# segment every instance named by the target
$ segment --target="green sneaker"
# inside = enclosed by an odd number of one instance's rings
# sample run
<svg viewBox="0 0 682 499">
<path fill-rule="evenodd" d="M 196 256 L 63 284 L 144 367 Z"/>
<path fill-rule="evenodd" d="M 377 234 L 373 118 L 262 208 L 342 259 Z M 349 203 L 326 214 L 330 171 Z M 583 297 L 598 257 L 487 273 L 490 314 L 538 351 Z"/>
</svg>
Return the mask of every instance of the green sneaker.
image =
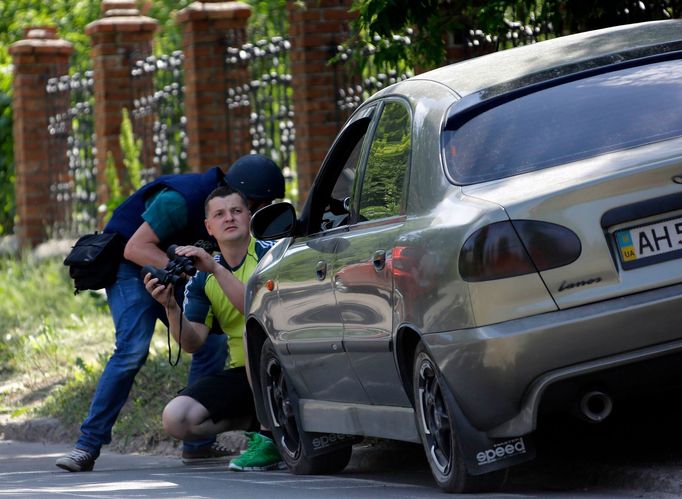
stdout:
<svg viewBox="0 0 682 499">
<path fill-rule="evenodd" d="M 256 432 L 251 433 L 247 433 L 249 440 L 246 450 L 238 457 L 232 460 L 229 465 L 229 470 L 244 471 L 264 471 L 276 469 L 282 469 L 285 467 L 278 450 L 273 440 Z"/>
</svg>

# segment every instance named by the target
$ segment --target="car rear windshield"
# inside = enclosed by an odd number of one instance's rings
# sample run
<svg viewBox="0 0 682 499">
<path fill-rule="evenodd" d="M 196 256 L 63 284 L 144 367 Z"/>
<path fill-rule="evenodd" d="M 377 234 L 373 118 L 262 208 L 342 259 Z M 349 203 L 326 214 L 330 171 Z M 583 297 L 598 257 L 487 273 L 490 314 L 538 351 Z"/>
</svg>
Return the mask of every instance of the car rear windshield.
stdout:
<svg viewBox="0 0 682 499">
<path fill-rule="evenodd" d="M 570 82 L 522 96 L 476 115 L 454 130 L 445 129 L 443 137 L 444 154 L 451 178 L 458 184 L 465 185 L 493 180 L 538 170 L 615 151 L 682 136 L 682 60 L 672 60 L 619 70 Z"/>
</svg>

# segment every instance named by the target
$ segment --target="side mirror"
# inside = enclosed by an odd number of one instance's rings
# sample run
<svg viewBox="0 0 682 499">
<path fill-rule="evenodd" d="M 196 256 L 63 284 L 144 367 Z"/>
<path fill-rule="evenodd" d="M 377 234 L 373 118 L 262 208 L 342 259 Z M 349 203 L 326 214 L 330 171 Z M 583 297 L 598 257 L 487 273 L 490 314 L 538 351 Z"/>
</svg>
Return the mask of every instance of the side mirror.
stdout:
<svg viewBox="0 0 682 499">
<path fill-rule="evenodd" d="M 286 202 L 282 202 L 266 206 L 257 211 L 251 218 L 250 227 L 251 233 L 256 239 L 263 240 L 274 240 L 293 235 L 296 225 L 297 218 L 294 206 Z"/>
</svg>

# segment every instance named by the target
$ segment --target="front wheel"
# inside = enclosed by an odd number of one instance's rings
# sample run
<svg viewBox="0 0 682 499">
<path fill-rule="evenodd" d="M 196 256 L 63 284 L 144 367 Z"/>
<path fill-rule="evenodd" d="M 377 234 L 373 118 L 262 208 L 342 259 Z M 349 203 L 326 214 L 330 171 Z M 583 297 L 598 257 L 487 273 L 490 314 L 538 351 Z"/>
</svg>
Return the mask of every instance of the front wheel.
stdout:
<svg viewBox="0 0 682 499">
<path fill-rule="evenodd" d="M 431 357 L 421 343 L 415 354 L 413 377 L 414 396 L 418 431 L 424 447 L 429 465 L 435 480 L 440 488 L 447 492 L 460 493 L 498 489 L 506 477 L 506 470 L 475 476 L 469 474 L 466 469 L 457 434 L 453 408 L 444 391 L 448 389 L 441 379 L 440 373 Z"/>
<path fill-rule="evenodd" d="M 351 446 L 342 447 L 321 455 L 307 456 L 301 440 L 301 436 L 292 398 L 292 389 L 288 382 L 285 371 L 269 338 L 263 345 L 260 361 L 260 377 L 262 394 L 270 428 L 281 455 L 291 472 L 295 474 L 325 474 L 340 471 L 346 466 L 350 459 L 352 450 Z"/>
</svg>

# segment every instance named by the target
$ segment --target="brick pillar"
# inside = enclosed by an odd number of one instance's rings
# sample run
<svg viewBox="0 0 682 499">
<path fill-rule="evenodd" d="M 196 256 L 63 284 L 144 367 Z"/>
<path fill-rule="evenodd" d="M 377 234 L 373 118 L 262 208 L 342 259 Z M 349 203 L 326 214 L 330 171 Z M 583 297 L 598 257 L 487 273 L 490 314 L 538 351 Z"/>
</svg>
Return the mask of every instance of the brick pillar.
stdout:
<svg viewBox="0 0 682 499">
<path fill-rule="evenodd" d="M 353 0 L 321 0 L 307 3 L 304 9 L 297 2 L 288 2 L 291 46 L 292 84 L 294 91 L 297 167 L 299 199 L 304 202 L 315 176 L 338 130 L 336 120 L 336 102 L 334 76 L 334 68 L 327 63 L 333 55 L 333 49 L 346 38 L 349 23 L 356 15 L 349 11 Z"/>
<path fill-rule="evenodd" d="M 252 10 L 247 4 L 236 1 L 221 1 L 205 0 L 194 2 L 177 14 L 176 20 L 181 27 L 183 36 L 185 95 L 185 112 L 187 120 L 188 148 L 188 164 L 193 171 L 204 171 L 214 166 L 225 166 L 250 150 L 250 141 L 248 128 L 249 106 L 241 106 L 228 113 L 226 101 L 228 89 L 249 82 L 247 63 L 226 66 L 227 46 L 240 46 L 246 41 L 246 26 Z"/>
<path fill-rule="evenodd" d="M 113 156 L 119 175 L 119 179 L 126 179 L 119 141 L 123 107 L 131 111 L 133 107 L 134 95 L 131 79 L 131 68 L 134 62 L 151 54 L 153 36 L 158 24 L 156 20 L 141 15 L 135 7 L 135 0 L 103 0 L 101 4 L 102 17 L 86 26 L 86 34 L 92 39 L 92 54 L 95 104 L 94 112 L 97 155 L 96 153 L 98 187 L 97 191 L 98 199 L 103 202 L 109 195 L 106 180 L 105 169 L 109 152 Z"/>
<path fill-rule="evenodd" d="M 49 78 L 69 74 L 69 58 L 73 50 L 71 43 L 57 38 L 56 28 L 48 27 L 33 27 L 26 29 L 24 39 L 11 45 L 9 49 L 14 64 L 13 83 L 13 129 L 16 179 L 15 184 L 17 223 L 14 231 L 22 248 L 30 248 L 46 239 L 45 222 L 51 222 L 50 189 L 48 117 L 46 83 Z"/>
</svg>

